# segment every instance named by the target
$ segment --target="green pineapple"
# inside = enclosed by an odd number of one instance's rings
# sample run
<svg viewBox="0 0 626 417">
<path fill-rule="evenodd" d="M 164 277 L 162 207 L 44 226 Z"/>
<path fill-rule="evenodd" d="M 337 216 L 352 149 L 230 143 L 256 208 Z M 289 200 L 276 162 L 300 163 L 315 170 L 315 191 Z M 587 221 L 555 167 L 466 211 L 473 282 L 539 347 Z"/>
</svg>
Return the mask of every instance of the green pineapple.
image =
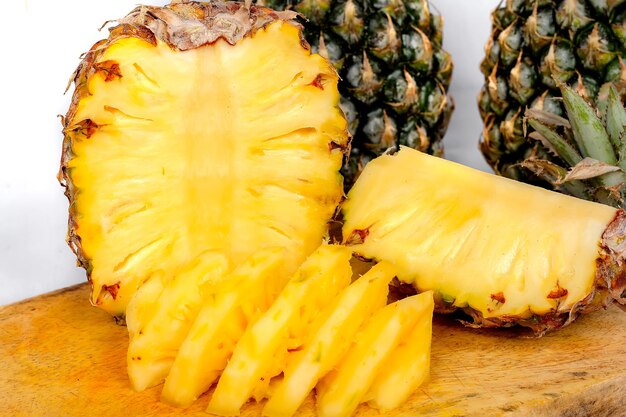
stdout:
<svg viewBox="0 0 626 417">
<path fill-rule="evenodd" d="M 569 84 L 588 100 L 595 101 L 602 86 L 608 82 L 614 82 L 623 99 L 626 95 L 626 0 L 507 0 L 492 13 L 493 27 L 492 35 L 486 46 L 486 56 L 481 66 L 486 81 L 479 97 L 479 108 L 484 124 L 480 147 L 486 159 L 498 174 L 527 182 L 538 182 L 539 178 L 520 164 L 530 157 L 560 162 L 552 157 L 546 148 L 528 136 L 532 129 L 525 130 L 523 121 L 526 108 L 565 116 L 565 110 L 562 104 L 559 84 Z"/>
<path fill-rule="evenodd" d="M 350 187 L 366 163 L 390 147 L 404 145 L 440 156 L 443 152 L 441 141 L 445 133 L 454 105 L 447 93 L 452 73 L 453 65 L 450 55 L 442 49 L 442 36 L 443 18 L 432 13 L 426 0 L 376 0 L 372 2 L 359 0 L 262 0 L 263 5 L 276 9 L 291 9 L 300 13 L 308 20 L 305 24 L 305 36 L 314 51 L 331 60 L 337 69 L 342 80 L 339 87 L 342 97 L 342 107 L 350 122 L 350 130 L 353 136 L 351 156 L 343 171 L 346 189 Z"/>
</svg>

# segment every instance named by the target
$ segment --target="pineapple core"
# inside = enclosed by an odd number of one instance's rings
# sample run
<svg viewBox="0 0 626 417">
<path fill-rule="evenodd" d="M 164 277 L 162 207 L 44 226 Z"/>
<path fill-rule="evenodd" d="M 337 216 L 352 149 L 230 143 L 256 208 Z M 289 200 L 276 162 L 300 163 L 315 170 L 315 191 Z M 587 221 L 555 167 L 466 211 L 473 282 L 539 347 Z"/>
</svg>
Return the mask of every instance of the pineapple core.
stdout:
<svg viewBox="0 0 626 417">
<path fill-rule="evenodd" d="M 401 280 L 412 283 L 421 290 L 434 290 L 437 298 L 449 307 L 470 308 L 488 318 L 502 316 L 505 320 L 557 312 L 566 312 L 590 294 L 594 287 L 599 245 L 606 227 L 616 217 L 616 210 L 610 207 L 577 199 L 468 168 L 403 147 L 396 154 L 383 156 L 370 163 L 349 194 L 344 207 L 343 237 L 362 256 L 393 262 Z"/>
<path fill-rule="evenodd" d="M 86 80 L 89 94 L 80 95 L 64 131 L 71 151 L 66 164 L 73 199 L 71 225 L 80 242 L 80 253 L 87 263 L 93 287 L 92 302 L 114 314 L 123 314 L 128 301 L 143 282 L 156 272 L 171 278 L 202 253 L 213 251 L 224 253 L 235 266 L 263 247 L 286 247 L 286 269 L 292 271 L 320 244 L 343 190 L 339 171 L 347 141 L 346 122 L 338 106 L 337 76 L 328 62 L 302 46 L 297 26 L 277 21 L 232 45 L 222 40 L 182 52 L 157 39 L 156 45 L 135 37 L 118 37 L 100 54 Z"/>
</svg>

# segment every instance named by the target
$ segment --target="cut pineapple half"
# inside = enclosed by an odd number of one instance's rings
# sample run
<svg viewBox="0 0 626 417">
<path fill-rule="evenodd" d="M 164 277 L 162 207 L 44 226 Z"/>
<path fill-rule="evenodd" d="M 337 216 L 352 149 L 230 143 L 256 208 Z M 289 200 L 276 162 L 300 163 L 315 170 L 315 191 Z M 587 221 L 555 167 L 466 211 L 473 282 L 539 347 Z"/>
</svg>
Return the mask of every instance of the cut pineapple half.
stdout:
<svg viewBox="0 0 626 417">
<path fill-rule="evenodd" d="M 430 359 L 432 332 L 432 323 L 434 306 L 433 293 L 429 291 L 415 296 L 415 303 L 419 304 L 419 310 L 414 313 L 418 316 L 418 321 L 405 339 L 401 340 L 399 344 L 386 359 L 364 399 L 370 405 L 382 411 L 387 412 L 400 406 L 428 379 L 430 372 Z"/>
<path fill-rule="evenodd" d="M 394 349 L 407 337 L 421 318 L 424 311 L 423 306 L 423 299 L 418 296 L 412 296 L 388 305 L 376 313 L 356 337 L 356 341 L 343 360 L 336 368 L 320 381 L 317 388 L 317 406 L 318 414 L 322 417 L 346 417 L 351 416 L 374 382 L 378 374 L 383 370 L 383 366 L 388 358 L 394 353 Z"/>
<path fill-rule="evenodd" d="M 127 316 L 130 343 L 127 356 L 128 372 L 133 389 L 140 391 L 163 382 L 170 370 L 182 342 L 191 327 L 202 304 L 201 287 L 205 285 L 215 285 L 223 280 L 230 267 L 228 261 L 222 253 L 206 253 L 201 256 L 193 266 L 177 275 L 165 284 L 150 284 L 147 291 L 136 291 L 128 310 L 136 313 Z M 159 286 L 162 290 L 156 298 L 156 292 Z"/>
<path fill-rule="evenodd" d="M 320 378 L 336 366 L 351 345 L 361 324 L 367 321 L 372 314 L 386 304 L 389 283 L 395 276 L 395 270 L 390 263 L 380 262 L 342 292 L 313 325 L 309 336 L 303 346 L 302 350 L 290 353 L 282 381 L 277 384 L 263 410 L 263 416 L 284 417 L 292 416 L 315 386 Z"/>
<path fill-rule="evenodd" d="M 64 124 L 64 142 L 60 178 L 70 202 L 68 241 L 93 284 L 92 302 L 112 313 L 121 316 L 135 291 L 151 275 L 160 271 L 169 279 L 205 251 L 221 251 L 236 265 L 263 247 L 284 247 L 293 271 L 320 243 L 342 194 L 342 178 L 339 172 L 348 140 L 346 120 L 338 107 L 337 75 L 329 62 L 310 51 L 291 12 L 277 13 L 264 8 L 236 3 L 175 2 L 164 7 L 141 6 L 112 28 L 109 38 L 95 44 L 73 76 L 76 89 Z"/>
<path fill-rule="evenodd" d="M 346 246 L 322 245 L 303 264 L 287 284 L 276 300 L 257 322 L 248 327 L 236 346 L 232 356 L 221 376 L 209 404 L 208 412 L 223 416 L 231 416 L 238 415 L 241 407 L 254 395 L 258 398 L 266 394 L 259 390 L 259 386 L 266 387 L 272 377 L 277 375 L 284 369 L 287 351 L 291 349 L 300 349 L 312 323 L 319 314 L 350 282 L 352 273 L 350 265 L 351 251 Z"/>
<path fill-rule="evenodd" d="M 518 323 L 531 327 L 539 334 L 569 323 L 581 312 L 597 309 L 614 298 L 625 302 L 626 276 L 624 266 L 626 215 L 610 207 L 577 199 L 478 171 L 402 147 L 398 152 L 380 157 L 367 166 L 343 205 L 343 238 L 360 256 L 393 262 L 401 280 L 413 284 L 420 290 L 433 290 L 440 310 L 463 308 L 474 317 L 477 325 L 496 326 Z"/>
<path fill-rule="evenodd" d="M 187 407 L 212 385 L 225 367 L 237 343 L 247 327 L 257 319 L 272 303 L 287 280 L 284 267 L 284 249 L 267 249 L 253 255 L 243 264 L 237 267 L 222 283 L 204 289 L 203 305 L 181 346 L 167 378 L 162 393 L 162 400 L 176 406 Z M 169 334 L 164 334 L 162 338 L 170 338 Z"/>
</svg>

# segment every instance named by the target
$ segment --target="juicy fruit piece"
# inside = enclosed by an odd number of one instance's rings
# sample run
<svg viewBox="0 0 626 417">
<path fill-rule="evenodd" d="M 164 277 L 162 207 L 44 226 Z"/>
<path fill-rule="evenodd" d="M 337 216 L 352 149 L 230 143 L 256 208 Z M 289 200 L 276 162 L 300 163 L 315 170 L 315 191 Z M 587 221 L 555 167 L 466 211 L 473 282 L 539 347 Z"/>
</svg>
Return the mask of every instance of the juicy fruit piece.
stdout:
<svg viewBox="0 0 626 417">
<path fill-rule="evenodd" d="M 317 407 L 319 415 L 323 417 L 340 416 L 350 416 L 360 403 L 377 376 L 383 369 L 383 365 L 387 359 L 393 356 L 395 349 L 410 333 L 421 318 L 423 301 L 419 296 L 413 296 L 391 304 L 378 311 L 365 326 L 357 337 L 353 347 L 347 353 L 343 362 L 333 371 L 326 376 L 318 386 L 317 391 Z M 432 298 L 432 292 L 425 295 Z"/>
<path fill-rule="evenodd" d="M 133 389 L 140 391 L 160 383 L 165 379 L 177 354 L 179 348 L 201 306 L 202 298 L 200 288 L 204 285 L 211 285 L 220 282 L 229 269 L 228 260 L 220 253 L 207 253 L 192 267 L 182 272 L 165 284 L 150 286 L 150 290 L 136 292 L 129 309 L 136 313 L 127 316 L 130 341 L 128 351 L 128 373 Z M 157 298 L 156 291 L 151 289 L 155 287 L 163 288 Z"/>
<path fill-rule="evenodd" d="M 172 405 L 187 407 L 212 385 L 225 367 L 237 343 L 247 327 L 257 319 L 259 315 L 269 307 L 279 293 L 287 279 L 284 269 L 284 249 L 270 249 L 261 251 L 251 257 L 243 264 L 239 266 L 221 283 L 203 288 L 203 303 L 200 311 L 181 345 L 164 385 L 161 398 Z M 171 337 L 166 334 L 165 338 Z"/>
<path fill-rule="evenodd" d="M 348 190 L 367 162 L 389 148 L 405 145 L 440 156 L 443 152 L 442 142 L 454 105 L 447 93 L 452 74 L 453 64 L 450 55 L 442 49 L 443 18 L 433 12 L 427 0 L 402 0 L 369 2 L 361 0 L 259 0 L 258 2 L 279 10 L 290 9 L 302 14 L 306 19 L 304 33 L 313 50 L 330 59 L 338 70 L 341 80 L 339 87 L 342 97 L 342 106 L 350 122 L 350 130 L 353 136 L 350 158 L 343 171 Z"/>
<path fill-rule="evenodd" d="M 282 371 L 288 350 L 299 349 L 316 315 L 336 297 L 339 292 L 350 284 L 351 275 L 350 260 L 352 253 L 348 247 L 331 245 L 323 245 L 308 258 L 289 281 L 274 303 L 255 323 L 248 327 L 236 346 L 232 356 L 221 376 L 212 397 L 207 412 L 225 416 L 238 415 L 241 407 L 253 395 L 259 397 L 265 395 L 264 389 L 272 378 Z"/>
<path fill-rule="evenodd" d="M 626 109 L 620 100 L 618 90 L 611 84 L 607 84 L 602 90 L 597 109 L 586 102 L 584 98 L 568 87 L 560 86 L 567 115 L 565 119 L 551 113 L 535 110 L 527 110 L 528 124 L 535 130 L 530 137 L 538 140 L 555 155 L 559 157 L 559 163 L 536 157 L 527 158 L 521 165 L 549 183 L 556 189 L 580 198 L 590 199 L 617 207 L 623 207 L 626 195 L 626 175 L 623 171 L 626 167 Z"/>
<path fill-rule="evenodd" d="M 348 140 L 347 123 L 338 106 L 337 75 L 330 62 L 310 52 L 301 41 L 299 25 L 290 20 L 294 13 L 276 13 L 267 9 L 236 3 L 177 2 L 161 8 L 141 6 L 112 28 L 108 39 L 98 42 L 86 55 L 73 77 L 76 88 L 69 111 L 63 121 L 65 139 L 59 176 L 70 202 L 68 241 L 93 284 L 92 302 L 113 314 L 122 316 L 133 293 L 152 275 L 159 272 L 168 280 L 205 251 L 220 251 L 234 264 L 239 264 L 263 247 L 283 247 L 292 272 L 320 243 L 343 192 L 340 169 Z"/>
<path fill-rule="evenodd" d="M 304 344 L 302 350 L 290 353 L 283 378 L 274 389 L 269 400 L 263 410 L 263 416 L 292 416 L 317 383 L 319 379 L 335 367 L 340 361 L 352 343 L 359 327 L 375 312 L 387 303 L 388 285 L 395 276 L 395 270 L 389 263 L 381 262 L 374 267 L 343 291 L 312 326 L 308 340 Z"/>
<path fill-rule="evenodd" d="M 415 301 L 419 306 L 419 310 L 414 313 L 418 317 L 418 321 L 405 340 L 401 340 L 399 344 L 384 362 L 365 398 L 368 404 L 382 411 L 388 411 L 398 407 L 404 403 L 414 391 L 428 379 L 430 368 L 430 353 L 432 334 L 432 319 L 434 307 L 433 294 L 429 291 L 415 296 Z"/>
<path fill-rule="evenodd" d="M 439 310 L 446 311 L 461 308 L 473 316 L 476 325 L 509 326 L 517 323 L 533 328 L 538 334 L 569 324 L 581 313 L 597 309 L 614 299 L 626 304 L 624 260 L 625 213 L 606 206 L 570 197 L 468 168 L 403 147 L 397 153 L 382 156 L 369 165 L 351 191 L 343 207 L 344 220 L 343 237 L 354 251 L 364 257 L 389 261 L 397 268 L 399 279 L 421 290 L 433 290 Z"/>
<path fill-rule="evenodd" d="M 484 124 L 480 147 L 487 161 L 497 173 L 520 180 L 537 182 L 538 178 L 530 171 L 523 168 L 520 163 L 533 155 L 558 163 L 559 159 L 552 156 L 548 149 L 528 136 L 532 129 L 526 130 L 523 121 L 525 108 L 546 111 L 564 116 L 565 112 L 560 100 L 559 82 L 571 85 L 588 99 L 595 100 L 601 86 L 608 82 L 617 83 L 624 100 L 626 95 L 626 3 L 622 1 L 592 0 L 506 0 L 492 14 L 492 35 L 486 46 L 486 55 L 481 66 L 486 81 L 479 97 L 479 108 Z"/>
</svg>

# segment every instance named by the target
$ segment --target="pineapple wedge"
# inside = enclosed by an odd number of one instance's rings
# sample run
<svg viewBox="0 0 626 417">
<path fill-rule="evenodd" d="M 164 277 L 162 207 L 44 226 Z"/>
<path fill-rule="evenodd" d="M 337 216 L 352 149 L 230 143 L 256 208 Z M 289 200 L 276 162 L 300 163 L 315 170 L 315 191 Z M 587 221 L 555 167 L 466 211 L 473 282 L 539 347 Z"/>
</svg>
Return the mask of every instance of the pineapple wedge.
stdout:
<svg viewBox="0 0 626 417">
<path fill-rule="evenodd" d="M 128 373 L 133 389 L 140 391 L 161 383 L 169 372 L 180 346 L 188 332 L 202 304 L 202 300 L 200 288 L 204 285 L 214 285 L 223 280 L 229 269 L 229 262 L 223 254 L 210 252 L 203 255 L 194 266 L 182 272 L 165 284 L 150 284 L 149 290 L 136 292 L 130 304 L 129 310 L 136 313 L 127 316 L 130 342 L 127 355 Z M 156 297 L 156 290 L 162 286 L 160 294 Z"/>
<path fill-rule="evenodd" d="M 322 417 L 350 417 L 354 411 L 363 400 L 376 378 L 384 369 L 386 362 L 395 352 L 396 347 L 410 335 L 418 321 L 422 320 L 425 312 L 424 305 L 424 297 L 415 295 L 388 305 L 377 312 L 356 337 L 356 341 L 336 370 L 332 371 L 317 385 L 317 404 L 318 414 Z M 432 293 L 425 296 L 432 298 Z M 431 314 L 427 319 L 433 319 Z"/>
<path fill-rule="evenodd" d="M 339 171 L 348 146 L 347 122 L 339 107 L 338 77 L 331 63 L 309 50 L 293 12 L 279 12 L 238 2 L 181 2 L 160 7 L 140 6 L 110 29 L 110 36 L 94 45 L 76 70 L 73 81 L 76 87 L 69 110 L 63 121 L 64 143 L 59 177 L 69 200 L 68 242 L 92 283 L 92 303 L 117 316 L 123 316 L 131 296 L 153 274 L 161 270 L 168 279 L 206 251 L 222 251 L 235 266 L 264 247 L 283 247 L 287 252 L 285 259 L 292 272 L 319 246 L 344 191 Z"/>
<path fill-rule="evenodd" d="M 430 357 L 432 333 L 432 323 L 434 304 L 432 290 L 415 296 L 416 304 L 419 300 L 419 310 L 415 313 L 419 318 L 415 326 L 407 337 L 401 341 L 384 362 L 380 371 L 376 376 L 373 383 L 364 399 L 369 405 L 382 411 L 387 412 L 400 406 L 405 403 L 411 394 L 428 379 L 430 372 Z"/>
<path fill-rule="evenodd" d="M 182 343 L 166 381 L 162 393 L 162 400 L 176 406 L 187 407 L 212 385 L 225 367 L 237 343 L 247 327 L 256 320 L 261 313 L 265 311 L 274 300 L 289 277 L 285 274 L 284 263 L 285 250 L 279 249 L 266 249 L 252 256 L 243 264 L 236 268 L 223 283 L 204 289 L 203 305 L 190 330 Z"/>
<path fill-rule="evenodd" d="M 346 246 L 322 245 L 303 264 L 287 284 L 276 300 L 257 322 L 248 327 L 235 349 L 231 358 L 221 376 L 209 404 L 208 412 L 223 416 L 231 416 L 238 415 L 240 409 L 257 390 L 259 385 L 265 386 L 269 379 L 282 371 L 288 349 L 299 349 L 315 317 L 350 283 L 352 273 L 350 266 L 351 251 Z"/>
<path fill-rule="evenodd" d="M 419 291 L 434 290 L 438 310 L 445 312 L 459 308 L 472 315 L 476 326 L 508 326 L 518 323 L 531 328 L 539 335 L 568 324 L 581 313 L 601 308 L 613 299 L 626 304 L 626 215 L 624 211 L 574 198 L 478 171 L 401 146 L 398 152 L 385 155 L 368 164 L 343 206 L 344 223 L 343 234 L 345 242 L 363 257 L 391 262 L 398 270 L 398 279 L 415 285 Z"/>
<path fill-rule="evenodd" d="M 291 353 L 282 380 L 276 386 L 263 410 L 263 416 L 282 417 L 292 416 L 315 386 L 320 378 L 336 366 L 352 343 L 355 335 L 361 324 L 367 321 L 372 314 L 387 303 L 388 285 L 395 276 L 395 270 L 389 263 L 383 262 L 376 265 L 342 292 L 320 317 L 312 327 L 311 332 L 301 351 Z"/>
</svg>

